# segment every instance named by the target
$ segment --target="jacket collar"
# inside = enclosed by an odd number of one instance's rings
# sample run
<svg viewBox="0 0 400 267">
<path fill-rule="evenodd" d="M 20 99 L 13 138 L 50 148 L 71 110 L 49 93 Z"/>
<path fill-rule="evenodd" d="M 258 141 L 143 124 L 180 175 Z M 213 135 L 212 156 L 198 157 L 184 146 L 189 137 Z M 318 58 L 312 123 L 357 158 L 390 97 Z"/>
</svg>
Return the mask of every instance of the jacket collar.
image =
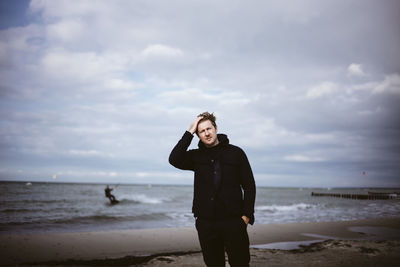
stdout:
<svg viewBox="0 0 400 267">
<path fill-rule="evenodd" d="M 220 147 L 225 146 L 229 144 L 229 140 L 227 136 L 228 135 L 222 134 L 217 134 L 217 139 L 218 137 L 219 144 L 214 147 Z M 202 149 L 208 149 L 201 140 L 199 140 L 198 145 L 199 148 Z"/>
</svg>

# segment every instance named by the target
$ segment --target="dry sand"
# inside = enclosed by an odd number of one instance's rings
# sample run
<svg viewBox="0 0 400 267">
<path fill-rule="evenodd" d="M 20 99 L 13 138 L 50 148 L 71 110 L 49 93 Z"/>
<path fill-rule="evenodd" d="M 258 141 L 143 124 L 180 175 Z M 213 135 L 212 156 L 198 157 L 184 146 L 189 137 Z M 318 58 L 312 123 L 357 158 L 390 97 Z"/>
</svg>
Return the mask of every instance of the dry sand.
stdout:
<svg viewBox="0 0 400 267">
<path fill-rule="evenodd" d="M 321 266 L 325 267 L 336 266 L 361 266 L 365 267 L 370 266 L 400 266 L 400 241 L 377 241 L 329 240 L 321 243 L 317 243 L 300 249 L 287 251 L 279 250 L 251 249 L 251 262 L 250 266 L 254 267 L 275 266 Z M 161 256 L 157 257 L 142 265 L 143 266 L 165 267 L 166 266 L 197 266 L 204 266 L 201 253 L 195 253 L 190 255 L 176 256 L 178 255 Z"/>
<path fill-rule="evenodd" d="M 77 233 L 21 234 L 0 234 L 0 265 L 5 266 L 204 266 L 198 243 L 196 230 L 192 228 L 170 228 L 166 229 L 148 229 L 120 231 Z M 400 266 L 400 218 L 351 221 L 257 225 L 249 227 L 249 234 L 252 246 L 251 251 L 251 266 Z M 299 247 L 303 242 L 308 245 Z M 309 241 L 317 242 L 310 245 Z"/>
</svg>

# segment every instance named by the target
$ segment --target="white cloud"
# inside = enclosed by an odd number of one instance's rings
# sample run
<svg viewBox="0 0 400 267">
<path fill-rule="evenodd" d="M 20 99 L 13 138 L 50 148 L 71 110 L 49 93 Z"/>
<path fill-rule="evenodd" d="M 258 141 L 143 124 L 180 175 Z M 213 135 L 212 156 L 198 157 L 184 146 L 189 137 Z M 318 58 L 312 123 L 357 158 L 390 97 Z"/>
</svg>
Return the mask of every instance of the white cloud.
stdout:
<svg viewBox="0 0 400 267">
<path fill-rule="evenodd" d="M 177 48 L 175 48 L 160 44 L 152 44 L 154 45 L 150 45 L 147 47 L 142 51 L 142 55 L 145 57 L 160 58 L 169 58 L 180 57 L 184 55 L 183 51 Z"/>
<path fill-rule="evenodd" d="M 99 151 L 95 150 L 77 150 L 73 149 L 68 151 L 68 154 L 74 156 L 91 157 L 113 157 L 113 155 Z"/>
<path fill-rule="evenodd" d="M 185 89 L 163 92 L 157 96 L 164 101 L 171 104 L 181 105 L 185 105 L 193 107 L 212 106 L 220 105 L 221 106 L 233 106 L 237 107 L 242 106 L 248 104 L 251 100 L 240 92 L 234 91 L 210 91 L 202 89 L 196 88 L 189 88 Z"/>
<path fill-rule="evenodd" d="M 42 59 L 42 64 L 45 71 L 49 74 L 48 78 L 53 79 L 51 78 L 61 79 L 68 82 L 75 81 L 85 82 L 85 84 L 90 83 L 97 83 L 98 80 L 102 81 L 105 77 L 109 77 L 123 70 L 128 62 L 128 59 L 122 57 L 117 54 L 99 54 L 95 52 L 72 52 L 61 49 L 56 49 L 48 52 Z"/>
<path fill-rule="evenodd" d="M 374 109 L 372 110 L 361 110 L 356 113 L 360 115 L 363 116 L 369 116 L 377 114 L 382 112 L 383 110 L 383 108 L 379 106 Z"/>
<path fill-rule="evenodd" d="M 283 157 L 283 158 L 285 161 L 302 162 L 321 162 L 325 161 L 325 159 L 320 157 L 312 157 L 304 155 L 298 154 L 294 154 L 296 155 L 288 155 Z"/>
<path fill-rule="evenodd" d="M 295 132 L 278 125 L 275 119 L 262 114 L 252 114 L 246 113 L 247 109 L 238 109 L 232 108 L 232 110 L 225 115 L 224 120 L 233 120 L 230 122 L 226 122 L 227 127 L 230 131 L 230 136 L 239 144 L 247 148 L 256 149 L 264 149 L 268 150 L 272 147 L 278 147 L 282 145 L 295 145 L 303 142 L 298 133 Z"/>
<path fill-rule="evenodd" d="M 400 94 L 400 75 L 398 74 L 393 74 L 385 76 L 384 80 L 375 87 L 373 88 L 372 92 L 376 94 L 383 93 L 387 93 Z"/>
<path fill-rule="evenodd" d="M 0 31 L 0 66 L 16 67 L 21 68 L 25 68 L 37 58 L 41 51 L 40 43 L 44 42 L 43 35 L 43 30 L 41 26 L 35 25 L 29 25 L 25 27 L 12 28 Z"/>
<path fill-rule="evenodd" d="M 386 75 L 383 79 L 383 80 L 374 81 L 370 81 L 365 83 L 356 84 L 349 87 L 348 90 L 350 92 L 364 91 L 373 94 L 399 94 L 400 92 L 400 75 L 397 73 L 392 73 L 394 74 Z"/>
<path fill-rule="evenodd" d="M 50 0 L 31 0 L 30 4 L 30 8 L 31 12 L 43 12 L 43 16 L 47 19 L 50 20 L 54 18 L 60 18 L 77 17 L 102 11 L 102 10 L 106 11 L 112 8 L 107 1 L 99 1 L 94 5 L 92 1 L 83 0 L 77 2 L 73 4 L 67 0 L 60 0 L 54 1 Z"/>
<path fill-rule="evenodd" d="M 318 144 L 316 143 L 323 144 L 336 144 L 338 141 L 338 137 L 339 133 L 331 132 L 327 133 L 317 133 L 305 134 L 301 136 L 301 139 L 310 144 Z"/>
<path fill-rule="evenodd" d="M 3 65 L 4 63 L 5 61 L 6 63 L 7 57 L 7 45 L 4 43 L 0 41 L 0 63 L 1 61 Z"/>
<path fill-rule="evenodd" d="M 348 66 L 347 71 L 348 76 L 357 76 L 362 77 L 360 76 L 365 76 L 365 74 L 362 68 L 362 65 L 360 64 L 353 63 Z"/>
<path fill-rule="evenodd" d="M 140 85 L 129 80 L 125 80 L 116 78 L 112 78 L 110 79 L 105 81 L 104 85 L 106 88 L 115 89 L 132 90 L 138 88 Z"/>
<path fill-rule="evenodd" d="M 64 42 L 74 41 L 78 40 L 81 36 L 85 34 L 85 27 L 84 29 L 85 22 L 78 19 L 73 19 L 75 20 L 67 20 L 61 21 L 55 24 L 49 25 L 46 30 L 47 30 L 48 37 L 51 39 L 60 39 L 60 41 L 66 41 Z"/>
<path fill-rule="evenodd" d="M 339 90 L 339 86 L 335 83 L 334 82 L 326 81 L 311 88 L 307 91 L 306 96 L 307 98 L 314 99 L 323 97 L 329 95 L 338 91 Z"/>
</svg>

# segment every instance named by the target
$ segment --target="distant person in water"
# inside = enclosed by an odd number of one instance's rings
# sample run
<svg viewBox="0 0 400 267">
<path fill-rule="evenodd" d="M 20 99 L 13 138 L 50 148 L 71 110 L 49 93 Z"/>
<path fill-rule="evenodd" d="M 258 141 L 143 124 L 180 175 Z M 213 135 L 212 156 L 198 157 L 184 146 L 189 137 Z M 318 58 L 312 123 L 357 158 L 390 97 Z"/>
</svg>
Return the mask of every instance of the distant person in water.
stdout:
<svg viewBox="0 0 400 267">
<path fill-rule="evenodd" d="M 110 188 L 108 184 L 105 189 L 105 195 L 108 199 L 109 197 L 110 202 L 113 203 L 117 202 L 117 201 L 114 195 L 111 194 L 111 192 L 113 189 L 114 188 Z"/>
</svg>

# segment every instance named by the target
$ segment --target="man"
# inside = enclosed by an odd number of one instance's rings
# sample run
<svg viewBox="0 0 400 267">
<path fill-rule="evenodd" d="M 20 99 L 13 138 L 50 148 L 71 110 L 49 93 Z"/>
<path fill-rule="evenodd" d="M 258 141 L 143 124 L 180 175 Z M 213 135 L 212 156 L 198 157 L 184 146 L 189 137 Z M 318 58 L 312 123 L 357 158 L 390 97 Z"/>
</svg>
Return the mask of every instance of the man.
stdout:
<svg viewBox="0 0 400 267">
<path fill-rule="evenodd" d="M 113 204 L 117 202 L 118 202 L 115 197 L 115 196 L 111 194 L 111 192 L 113 189 L 114 188 L 110 188 L 108 184 L 105 189 L 105 195 L 108 199 L 109 198 L 111 204 Z"/>
<path fill-rule="evenodd" d="M 251 168 L 245 153 L 239 147 L 229 144 L 229 140 L 226 135 L 217 133 L 216 117 L 208 112 L 204 112 L 195 119 L 174 148 L 170 154 L 169 161 L 172 165 L 180 169 L 194 171 L 194 195 L 192 211 L 196 219 L 196 227 L 203 254 L 203 258 L 207 266 L 225 266 L 225 250 L 227 253 L 230 266 L 249 266 L 250 259 L 249 248 L 249 240 L 247 232 L 247 223 L 254 224 L 255 183 Z M 188 150 L 195 132 L 199 138 L 198 149 Z"/>
</svg>

